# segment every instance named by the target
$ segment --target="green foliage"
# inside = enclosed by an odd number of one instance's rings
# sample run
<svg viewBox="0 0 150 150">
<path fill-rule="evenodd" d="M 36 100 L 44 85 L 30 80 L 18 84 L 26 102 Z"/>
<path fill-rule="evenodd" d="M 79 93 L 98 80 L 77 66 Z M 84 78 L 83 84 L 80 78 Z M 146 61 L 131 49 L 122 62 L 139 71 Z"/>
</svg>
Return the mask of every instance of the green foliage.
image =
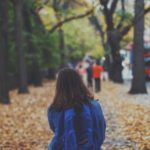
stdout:
<svg viewBox="0 0 150 150">
<path fill-rule="evenodd" d="M 84 19 L 76 21 L 74 21 L 65 25 L 64 28 L 65 36 L 65 40 L 67 51 L 66 49 L 67 55 L 71 60 L 71 58 L 75 59 L 79 59 L 83 58 L 86 53 L 91 53 L 94 57 L 96 52 L 96 56 L 100 56 L 100 58 L 103 54 L 103 50 L 100 44 L 100 39 L 99 35 L 97 35 L 93 28 L 88 21 L 87 18 L 84 18 Z"/>
<path fill-rule="evenodd" d="M 32 33 L 28 33 L 27 31 L 23 30 L 24 43 L 23 47 L 27 64 L 28 71 L 31 71 L 32 67 L 33 59 L 36 59 L 37 63 L 39 64 L 40 68 L 49 69 L 47 68 L 56 69 L 60 66 L 61 60 L 60 60 L 59 37 L 58 32 L 50 33 L 48 31 L 51 27 L 57 23 L 56 15 L 52 7 L 52 2 L 51 4 L 50 0 L 46 6 L 41 0 L 28 0 L 26 3 L 26 8 L 30 10 L 40 9 L 40 13 L 42 9 L 43 10 L 48 13 L 46 15 L 42 15 L 39 13 L 43 22 L 43 25 L 37 24 L 33 15 L 29 10 L 32 30 Z M 65 39 L 65 54 L 69 60 L 74 59 L 82 59 L 86 53 L 91 53 L 94 57 L 98 58 L 103 55 L 103 50 L 101 45 L 100 38 L 90 24 L 87 18 L 76 20 L 66 24 L 63 27 Z M 8 18 L 9 16 L 8 24 L 9 28 L 8 33 L 9 34 L 8 53 L 9 59 L 8 57 L 9 73 L 18 73 L 18 62 L 17 64 L 18 59 L 15 42 L 14 20 L 14 12 L 13 7 L 11 2 L 9 2 L 9 7 Z M 62 0 L 58 9 L 59 13 L 61 13 L 62 21 L 66 17 L 76 15 L 85 12 L 84 8 L 70 9 L 64 9 L 63 1 Z M 49 23 L 49 25 L 46 24 Z"/>
<path fill-rule="evenodd" d="M 33 34 L 29 35 L 31 36 L 31 41 L 34 47 L 35 51 L 35 56 L 38 62 L 38 63 L 41 67 L 46 69 L 51 68 L 55 69 L 58 68 L 60 61 L 59 63 L 60 57 L 58 45 L 58 37 L 57 33 L 55 33 L 51 34 L 47 32 L 48 31 L 43 32 L 43 28 L 41 31 L 41 27 L 37 25 L 34 22 L 33 27 Z M 32 57 L 30 57 L 30 53 L 27 53 L 28 63 L 30 66 L 32 62 Z"/>
<path fill-rule="evenodd" d="M 60 63 L 60 53 L 59 46 L 58 35 L 57 33 L 49 34 L 49 33 L 46 35 L 47 39 L 45 41 L 45 47 L 43 51 L 43 54 L 46 54 L 42 56 L 44 57 L 42 58 L 44 58 L 43 63 L 45 67 L 50 68 L 57 69 L 59 67 Z M 48 58 L 46 59 L 48 60 L 45 59 L 47 55 L 48 56 L 50 57 Z"/>
<path fill-rule="evenodd" d="M 24 41 L 23 49 L 24 49 L 28 70 L 30 70 L 32 69 L 33 57 L 34 57 L 41 68 L 58 68 L 60 61 L 60 55 L 58 45 L 58 35 L 57 33 L 51 34 L 46 31 L 44 26 L 42 26 L 36 23 L 35 22 L 32 15 L 30 17 L 32 24 L 32 33 L 29 33 L 25 31 L 23 31 Z M 18 71 L 18 59 L 15 42 L 15 38 L 14 33 L 15 35 L 14 24 L 14 12 L 13 7 L 11 2 L 10 1 L 9 6 L 8 19 L 9 17 L 8 24 L 8 35 L 9 33 L 8 40 L 8 69 L 10 73 L 17 73 Z M 28 2 L 26 6 L 28 7 L 26 8 L 34 8 L 35 10 L 35 6 L 33 2 L 29 1 Z M 30 38 L 31 45 L 32 42 L 32 47 L 29 47 L 28 43 L 29 38 Z M 40 4 L 36 4 L 39 6 L 40 6 Z"/>
<path fill-rule="evenodd" d="M 131 24 L 132 17 L 133 19 L 133 14 L 132 14 L 129 12 L 125 11 L 124 14 L 123 14 L 121 9 L 120 9 L 116 11 L 114 19 L 114 22 L 117 26 L 117 22 L 118 24 L 121 19 L 123 15 L 124 19 L 123 22 L 123 26 L 128 25 L 130 22 Z"/>
</svg>

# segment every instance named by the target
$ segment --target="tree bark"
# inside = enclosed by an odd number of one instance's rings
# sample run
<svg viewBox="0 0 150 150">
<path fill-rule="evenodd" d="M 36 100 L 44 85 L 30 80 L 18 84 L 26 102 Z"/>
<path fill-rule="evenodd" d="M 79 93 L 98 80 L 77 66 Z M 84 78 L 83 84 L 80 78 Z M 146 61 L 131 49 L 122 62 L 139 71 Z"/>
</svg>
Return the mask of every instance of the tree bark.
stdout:
<svg viewBox="0 0 150 150">
<path fill-rule="evenodd" d="M 19 91 L 17 92 L 22 93 L 26 93 L 28 92 L 27 83 L 28 83 L 27 80 L 27 72 L 25 59 L 23 47 L 23 16 L 22 14 L 23 0 L 13 0 L 13 4 L 15 16 L 15 32 L 16 44 L 16 48 L 18 55 L 19 72 Z"/>
<path fill-rule="evenodd" d="M 131 23 L 124 27 L 122 22 L 124 19 L 124 15 L 125 9 L 124 4 L 124 0 L 121 0 L 122 4 L 122 17 L 117 27 L 114 27 L 113 16 L 114 13 L 118 2 L 118 0 L 113 0 L 111 5 L 109 9 L 108 6 L 108 4 L 109 0 L 99 0 L 101 5 L 103 5 L 103 13 L 105 17 L 105 21 L 107 26 L 107 33 L 108 43 L 111 49 L 111 53 L 113 58 L 113 61 L 111 75 L 112 73 L 111 78 L 114 82 L 121 83 L 123 82 L 122 75 L 121 76 L 122 66 L 122 62 L 121 57 L 119 53 L 120 46 L 120 42 L 127 33 L 128 33 L 132 26 L 139 22 L 140 19 L 150 11 L 150 7 L 149 7 L 144 10 L 143 11 L 141 15 L 141 12 L 138 12 L 137 17 L 132 19 Z"/>
<path fill-rule="evenodd" d="M 108 3 L 108 1 L 100 0 L 100 2 L 103 6 L 104 7 L 103 9 L 103 13 L 105 17 L 105 21 L 107 26 L 107 44 L 110 46 L 112 58 L 112 62 L 111 66 L 110 77 L 111 80 L 117 83 L 123 83 L 122 74 L 122 60 L 119 52 L 120 48 L 120 34 L 118 30 L 114 27 L 113 16 L 114 13 L 118 2 L 118 0 L 114 0 L 111 5 L 111 6 L 110 10 L 107 5 Z"/>
<path fill-rule="evenodd" d="M 30 16 L 31 16 L 30 13 L 30 8 L 27 7 L 25 2 L 23 10 L 23 14 L 24 22 L 25 30 L 28 34 L 28 36 L 26 38 L 27 44 L 28 42 L 29 54 L 31 55 L 32 63 L 32 68 L 30 73 L 31 79 L 31 83 L 35 86 L 42 86 L 42 79 L 41 75 L 40 68 L 39 64 L 37 60 L 35 47 L 32 41 L 32 36 L 31 36 L 33 33 L 31 21 Z"/>
<path fill-rule="evenodd" d="M 6 57 L 7 59 L 8 39 L 7 37 L 8 33 L 8 22 L 7 13 L 8 9 L 7 11 L 8 1 L 6 0 L 4 1 L 0 1 L 0 102 L 5 104 L 9 104 L 10 103 L 9 96 L 9 92 L 7 82 L 7 64 L 6 59 L 7 61 Z"/>
<path fill-rule="evenodd" d="M 66 66 L 66 58 L 65 55 L 66 57 L 65 50 L 65 43 L 64 36 L 64 32 L 62 28 L 62 26 L 59 26 L 58 30 L 59 42 L 60 56 L 60 68 L 62 68 Z M 53 6 L 55 13 L 56 18 L 58 23 L 61 22 L 62 18 L 62 14 L 60 13 L 58 8 L 60 4 L 54 3 Z"/>
<path fill-rule="evenodd" d="M 133 56 L 134 54 L 133 63 L 133 78 L 131 88 L 129 92 L 130 93 L 132 94 L 147 93 L 146 88 L 145 82 L 144 67 L 144 1 L 135 0 L 135 19 L 137 18 L 139 14 L 141 14 L 141 18 L 134 26 L 134 43 Z"/>
<path fill-rule="evenodd" d="M 123 70 L 122 64 L 122 60 L 120 54 L 120 38 L 119 40 L 120 36 L 119 32 L 115 29 L 114 29 L 110 31 L 108 31 L 107 35 L 108 39 L 108 43 L 111 49 L 112 59 L 111 73 L 109 74 L 111 75 L 110 78 L 111 79 L 115 82 L 118 83 L 123 83 L 122 74 L 122 68 Z"/>
<path fill-rule="evenodd" d="M 62 28 L 61 27 L 58 31 L 59 35 L 59 43 L 60 53 L 60 57 L 61 61 L 60 68 L 62 68 L 66 66 L 66 60 L 67 58 L 65 56 L 65 45 L 64 36 L 64 32 Z"/>
</svg>

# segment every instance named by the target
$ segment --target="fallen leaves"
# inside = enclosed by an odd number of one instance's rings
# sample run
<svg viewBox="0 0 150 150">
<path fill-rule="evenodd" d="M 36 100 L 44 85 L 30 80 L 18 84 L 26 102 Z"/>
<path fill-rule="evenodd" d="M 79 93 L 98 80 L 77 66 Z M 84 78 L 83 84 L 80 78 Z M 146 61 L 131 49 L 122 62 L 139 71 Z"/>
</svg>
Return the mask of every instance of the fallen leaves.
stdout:
<svg viewBox="0 0 150 150">
<path fill-rule="evenodd" d="M 150 95 L 136 95 L 132 96 L 127 94 L 128 89 L 130 88 L 128 86 L 115 84 L 109 82 L 104 84 L 103 83 L 104 89 L 101 95 L 97 95 L 100 97 L 105 109 L 106 117 L 109 115 L 109 112 L 113 113 L 115 121 L 114 124 L 117 124 L 117 128 L 114 133 L 113 131 L 107 134 L 113 134 L 112 137 L 109 135 L 108 138 L 116 137 L 116 140 L 119 135 L 123 138 L 123 139 L 129 143 L 131 143 L 128 145 L 124 144 L 127 150 L 133 149 L 134 150 L 150 150 L 150 101 L 148 106 L 148 96 Z M 110 124 L 112 123 L 111 119 L 107 119 L 109 129 L 110 128 L 111 130 L 111 124 L 109 127 L 109 122 Z M 136 99 L 138 99 L 141 98 L 141 99 L 140 103 L 139 100 L 137 103 Z M 112 90 L 109 90 L 111 86 Z M 147 100 L 144 99 L 147 98 Z M 116 146 L 113 147 L 116 148 Z M 107 148 L 107 143 L 106 146 Z"/>
<path fill-rule="evenodd" d="M 31 149 L 38 150 L 42 150 L 46 149 L 49 141 L 52 135 L 52 134 L 49 129 L 49 127 L 47 121 L 47 109 L 49 104 L 51 103 L 54 90 L 52 90 L 54 87 L 54 83 L 50 82 L 49 83 L 45 83 L 43 87 L 36 88 L 30 87 L 30 94 L 20 95 L 18 95 L 16 90 L 10 93 L 11 97 L 11 105 L 8 106 L 0 105 L 0 150 L 33 150 Z"/>
<path fill-rule="evenodd" d="M 49 142 L 52 136 L 52 133 L 49 128 L 47 120 L 47 108 L 51 102 L 54 94 L 55 84 L 54 82 L 45 82 L 43 87 L 33 88 L 35 87 L 30 87 L 30 94 L 22 95 L 18 95 L 16 89 L 10 93 L 11 97 L 11 105 L 7 106 L 0 104 L 0 150 L 46 150 Z M 102 82 L 102 91 L 100 94 L 96 94 L 96 97 L 99 98 L 103 108 L 107 122 L 107 130 L 105 143 L 103 146 L 103 150 L 150 150 L 150 107 L 149 103 L 142 103 L 141 99 L 145 100 L 147 97 L 146 95 L 142 95 L 132 96 L 127 94 L 128 87 L 122 85 L 114 84 L 110 82 Z"/>
</svg>

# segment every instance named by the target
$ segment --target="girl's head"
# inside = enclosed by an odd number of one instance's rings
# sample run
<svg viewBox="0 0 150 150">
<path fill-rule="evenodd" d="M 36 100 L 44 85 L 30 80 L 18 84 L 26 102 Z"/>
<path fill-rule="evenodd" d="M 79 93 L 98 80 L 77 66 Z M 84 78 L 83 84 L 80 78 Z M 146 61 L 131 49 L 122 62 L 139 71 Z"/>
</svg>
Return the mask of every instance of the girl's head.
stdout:
<svg viewBox="0 0 150 150">
<path fill-rule="evenodd" d="M 75 107 L 79 106 L 80 105 L 85 102 L 87 102 L 93 98 L 92 94 L 91 94 L 84 84 L 80 76 L 75 70 L 68 68 L 64 68 L 59 72 L 56 85 L 56 91 L 55 96 L 53 101 L 52 106 L 55 110 L 60 111 L 66 108 Z"/>
</svg>

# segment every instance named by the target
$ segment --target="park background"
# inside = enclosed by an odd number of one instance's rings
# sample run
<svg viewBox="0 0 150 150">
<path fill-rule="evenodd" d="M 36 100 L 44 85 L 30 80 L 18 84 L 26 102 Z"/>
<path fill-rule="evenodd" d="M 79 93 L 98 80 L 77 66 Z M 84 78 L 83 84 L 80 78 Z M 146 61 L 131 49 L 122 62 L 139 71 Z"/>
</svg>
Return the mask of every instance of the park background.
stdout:
<svg viewBox="0 0 150 150">
<path fill-rule="evenodd" d="M 102 106 L 107 123 L 106 139 L 102 149 L 107 150 L 150 150 L 150 85 L 149 81 L 150 73 L 150 56 L 149 52 L 150 46 L 150 0 L 56 0 L 6 0 L 0 2 L 0 117 L 0 150 L 45 150 L 52 136 L 52 133 L 49 128 L 47 120 L 47 109 L 51 102 L 54 94 L 56 74 L 62 68 L 71 64 L 74 65 L 90 56 L 101 61 L 100 62 L 106 61 L 110 80 L 108 81 L 102 81 L 102 92 L 93 94 L 98 98 Z"/>
</svg>

